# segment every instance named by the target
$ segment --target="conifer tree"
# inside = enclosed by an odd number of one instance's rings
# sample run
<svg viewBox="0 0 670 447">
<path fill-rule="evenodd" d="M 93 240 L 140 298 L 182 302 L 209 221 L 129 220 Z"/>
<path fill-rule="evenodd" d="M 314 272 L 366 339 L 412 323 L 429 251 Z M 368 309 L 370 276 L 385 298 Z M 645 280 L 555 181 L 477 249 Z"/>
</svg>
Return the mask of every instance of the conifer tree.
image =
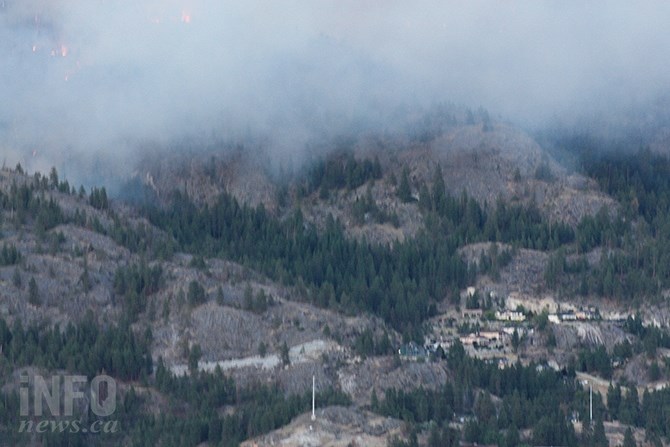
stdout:
<svg viewBox="0 0 670 447">
<path fill-rule="evenodd" d="M 28 285 L 29 289 L 28 294 L 29 292 L 28 300 L 31 305 L 37 306 L 41 304 L 39 289 L 34 277 L 31 278 Z"/>
<path fill-rule="evenodd" d="M 406 203 L 412 200 L 411 194 L 411 190 L 409 182 L 409 171 L 407 167 L 404 167 L 402 173 L 400 183 L 397 189 L 397 195 L 401 201 Z"/>
<path fill-rule="evenodd" d="M 637 444 L 633 435 L 632 431 L 630 427 L 628 427 L 625 432 L 624 434 L 623 447 L 637 447 Z"/>
</svg>

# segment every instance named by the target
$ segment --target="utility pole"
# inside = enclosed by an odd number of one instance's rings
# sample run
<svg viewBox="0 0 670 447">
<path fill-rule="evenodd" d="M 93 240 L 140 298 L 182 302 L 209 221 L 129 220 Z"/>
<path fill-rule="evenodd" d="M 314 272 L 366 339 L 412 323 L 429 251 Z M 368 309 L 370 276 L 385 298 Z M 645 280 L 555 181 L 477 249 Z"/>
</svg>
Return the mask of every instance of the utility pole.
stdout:
<svg viewBox="0 0 670 447">
<path fill-rule="evenodd" d="M 314 421 L 315 421 L 316 418 L 315 413 L 315 377 L 313 374 L 313 379 L 312 406 L 312 411 L 311 420 Z"/>
<path fill-rule="evenodd" d="M 589 411 L 590 423 L 592 426 L 593 422 L 593 391 L 591 382 L 588 380 L 582 380 L 581 383 L 583 385 L 589 384 Z"/>
<path fill-rule="evenodd" d="M 591 426 L 593 423 L 593 400 L 592 389 L 592 385 L 593 384 L 589 383 L 590 391 L 590 418 Z"/>
</svg>

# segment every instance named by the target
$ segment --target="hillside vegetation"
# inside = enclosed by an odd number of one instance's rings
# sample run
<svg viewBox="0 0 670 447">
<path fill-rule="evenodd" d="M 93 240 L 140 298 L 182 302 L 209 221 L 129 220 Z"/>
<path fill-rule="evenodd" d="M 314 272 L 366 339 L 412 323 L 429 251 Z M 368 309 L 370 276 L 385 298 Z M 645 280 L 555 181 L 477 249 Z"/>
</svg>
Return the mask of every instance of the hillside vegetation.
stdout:
<svg viewBox="0 0 670 447">
<path fill-rule="evenodd" d="M 537 347 L 517 333 L 514 347 L 528 353 L 530 360 L 499 369 L 496 364 L 468 356 L 459 341 L 417 362 L 398 355 L 400 346 L 422 345 L 435 318 L 460 313 L 464 289 L 474 284 L 507 282 L 504 291 L 531 281 L 533 294 L 577 297 L 587 303 L 602 302 L 628 309 L 662 306 L 670 284 L 670 260 L 666 255 L 670 230 L 670 159 L 644 150 L 628 155 L 568 148 L 583 154 L 576 171 L 570 173 L 526 135 L 479 114 L 460 124 L 458 116 L 389 144 L 384 137 L 354 139 L 286 174 L 261 166 L 242 150 L 215 152 L 168 158 L 128 184 L 132 201 L 109 197 L 104 184 L 88 190 L 70 185 L 54 168 L 49 174 L 26 173 L 21 166 L 0 171 L 0 374 L 4 383 L 0 405 L 1 443 L 57 445 L 235 445 L 284 427 L 311 407 L 310 378 L 317 377 L 319 407 L 342 406 L 351 410 L 329 410 L 333 418 L 366 418 L 375 413 L 395 420 L 373 437 L 387 438 L 391 445 L 458 445 L 462 441 L 503 445 L 600 445 L 605 441 L 604 421 L 643 428 L 651 441 L 670 435 L 670 424 L 657 416 L 670 399 L 665 389 L 647 393 L 640 404 L 636 387 L 623 382 L 612 386 L 611 396 L 596 396 L 594 424 L 576 431 L 573 417 L 583 423 L 588 397 L 577 380 L 577 373 L 595 374 L 606 379 L 622 377 L 611 368 L 615 358 L 631 365 L 636 357 L 658 380 L 667 373 L 655 353 L 670 346 L 666 329 L 643 327 L 641 315 L 610 331 L 626 341 L 598 344 L 598 329 L 576 351 L 571 331 L 547 330 L 546 314 L 527 313 L 545 355 L 555 350 L 566 366 L 557 371 L 535 364 Z M 66 433 L 18 433 L 20 376 L 58 372 L 82 373 L 90 378 L 104 372 L 120 382 L 117 418 L 124 429 L 110 436 Z M 465 306 L 492 313 L 492 297 L 469 296 Z M 369 426 L 359 420 L 340 424 L 371 435 Z"/>
</svg>

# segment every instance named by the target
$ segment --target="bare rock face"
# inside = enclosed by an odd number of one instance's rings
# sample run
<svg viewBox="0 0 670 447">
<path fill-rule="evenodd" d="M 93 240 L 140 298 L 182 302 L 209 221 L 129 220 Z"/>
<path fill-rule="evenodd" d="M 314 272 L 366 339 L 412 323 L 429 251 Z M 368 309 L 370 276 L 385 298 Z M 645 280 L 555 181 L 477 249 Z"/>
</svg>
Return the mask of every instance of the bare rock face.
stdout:
<svg viewBox="0 0 670 447">
<path fill-rule="evenodd" d="M 268 211 L 276 210 L 275 194 L 277 189 L 267 174 L 269 167 L 265 165 L 255 149 L 248 153 L 243 150 L 223 149 L 216 151 L 204 150 L 183 153 L 179 151 L 148 158 L 140 163 L 136 174 L 144 184 L 153 190 L 160 199 L 165 199 L 175 190 L 181 191 L 197 203 L 213 203 L 222 192 L 228 192 L 241 202 L 254 206 L 263 204 Z"/>
<path fill-rule="evenodd" d="M 399 364 L 395 364 L 393 359 L 388 357 L 375 357 L 360 362 L 356 362 L 338 371 L 338 377 L 339 387 L 345 392 L 356 402 L 360 404 L 369 404 L 372 391 L 376 390 L 378 396 L 383 396 L 383 391 L 389 388 L 402 389 L 410 389 L 416 387 L 418 383 L 427 388 L 436 388 L 444 384 L 448 377 L 444 364 L 436 363 L 403 362 Z"/>
<path fill-rule="evenodd" d="M 338 191 L 334 196 L 325 201 L 312 197 L 302 203 L 301 208 L 306 219 L 316 224 L 317 228 L 324 228 L 329 215 L 341 222 L 349 235 L 358 239 L 364 239 L 370 242 L 384 245 L 391 244 L 396 241 L 401 242 L 414 236 L 423 226 L 423 219 L 415 203 L 402 203 L 395 194 L 395 187 L 390 184 L 386 178 L 369 185 L 363 185 L 352 191 Z M 371 216 L 366 216 L 364 222 L 355 222 L 352 213 L 352 207 L 357 200 L 362 200 L 368 193 L 368 189 L 376 205 L 388 215 L 395 214 L 398 218 L 398 225 L 394 226 L 391 222 L 378 223 Z"/>
<path fill-rule="evenodd" d="M 544 213 L 554 220 L 576 225 L 582 217 L 596 213 L 604 205 L 615 211 L 616 205 L 612 199 L 599 191 L 594 181 L 578 174 L 568 172 L 528 135 L 514 128 L 497 123 L 490 131 L 483 131 L 480 125 L 456 127 L 426 146 L 416 148 L 400 153 L 398 157 L 399 164 L 410 166 L 412 179 L 417 186 L 421 182 L 431 183 L 436 164 L 440 164 L 448 191 L 453 195 L 459 195 L 464 191 L 482 204 L 494 205 L 499 198 L 512 202 L 537 204 Z"/>
<path fill-rule="evenodd" d="M 334 406 L 316 410 L 316 420 L 311 421 L 311 414 L 304 414 L 298 417 L 289 425 L 257 438 L 244 442 L 241 446 L 250 447 L 271 445 L 292 446 L 335 447 L 358 446 L 385 447 L 391 437 L 401 435 L 404 424 L 399 420 L 383 417 L 358 409 Z"/>
<path fill-rule="evenodd" d="M 476 285 L 478 289 L 486 291 L 495 291 L 497 296 L 501 297 L 513 294 L 525 296 L 540 296 L 544 288 L 544 275 L 549 257 L 547 253 L 541 251 L 528 249 L 518 249 L 508 265 L 500 269 L 498 278 L 494 279 L 487 275 L 479 276 Z M 482 255 L 490 254 L 492 243 L 486 242 L 472 244 L 462 247 L 459 252 L 464 261 L 470 264 L 477 264 Z M 498 251 L 511 250 L 511 245 L 498 243 Z"/>
<path fill-rule="evenodd" d="M 498 124 L 488 131 L 483 131 L 480 126 L 463 126 L 455 129 L 436 140 L 433 145 L 435 150 L 447 161 L 453 160 L 458 162 L 458 157 L 472 158 L 479 168 L 484 168 L 488 170 L 490 175 L 504 177 L 514 173 L 517 168 L 522 177 L 530 177 L 534 175 L 537 168 L 542 162 L 546 163 L 553 174 L 561 176 L 565 174 L 565 170 L 546 154 L 544 150 L 531 138 L 527 134 L 506 125 Z"/>
<path fill-rule="evenodd" d="M 629 338 L 623 330 L 618 326 L 608 323 L 578 323 L 573 323 L 557 325 L 551 325 L 550 327 L 553 332 L 557 342 L 557 350 L 563 350 L 570 355 L 574 355 L 577 350 L 581 347 L 589 347 L 594 348 L 602 344 L 610 353 L 615 345 L 620 343 Z"/>
<path fill-rule="evenodd" d="M 194 329 L 194 338 L 202 341 L 202 349 L 214 358 L 224 358 L 243 351 L 249 354 L 256 351 L 260 341 L 266 339 L 270 330 L 269 325 L 258 316 L 252 313 L 228 307 L 219 306 L 214 303 L 209 303 L 194 310 L 191 315 L 191 325 Z"/>
</svg>

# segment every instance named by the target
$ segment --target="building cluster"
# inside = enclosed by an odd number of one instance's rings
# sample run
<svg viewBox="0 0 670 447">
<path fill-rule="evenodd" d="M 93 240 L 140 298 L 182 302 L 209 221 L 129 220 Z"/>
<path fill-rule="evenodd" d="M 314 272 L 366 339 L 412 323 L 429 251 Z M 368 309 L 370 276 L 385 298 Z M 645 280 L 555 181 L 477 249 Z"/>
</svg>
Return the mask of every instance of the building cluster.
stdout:
<svg viewBox="0 0 670 447">
<path fill-rule="evenodd" d="M 548 320 L 552 323 L 557 324 L 561 324 L 562 322 L 581 321 L 600 320 L 601 318 L 600 314 L 597 308 L 590 307 L 586 309 L 573 310 L 569 310 L 562 312 L 553 313 L 548 315 Z"/>
<path fill-rule="evenodd" d="M 501 331 L 477 331 L 479 332 L 470 333 L 466 335 L 459 337 L 460 342 L 465 346 L 471 346 L 475 349 L 480 349 L 484 348 L 491 349 L 502 349 L 507 338 L 507 334 Z"/>
<path fill-rule="evenodd" d="M 564 324 L 572 322 L 584 322 L 604 320 L 619 322 L 625 320 L 628 314 L 612 313 L 601 314 L 598 308 L 591 306 L 578 307 L 569 303 L 558 302 L 550 297 L 540 299 L 511 292 L 507 297 L 501 297 L 494 291 L 479 291 L 474 287 L 468 287 L 461 296 L 465 304 L 457 314 L 452 311 L 435 318 L 422 346 L 413 342 L 401 346 L 398 352 L 401 357 L 408 360 L 419 360 L 439 351 L 446 352 L 456 343 L 460 343 L 470 355 L 489 361 L 497 362 L 501 368 L 514 361 L 518 344 L 526 337 L 532 345 L 534 329 L 528 320 L 529 315 L 547 314 L 548 321 L 554 324 Z M 478 306 L 471 309 L 473 303 Z"/>
<path fill-rule="evenodd" d="M 502 311 L 496 311 L 495 316 L 496 320 L 501 321 L 518 322 L 522 322 L 526 320 L 526 317 L 524 313 L 519 311 L 504 310 Z"/>
</svg>

